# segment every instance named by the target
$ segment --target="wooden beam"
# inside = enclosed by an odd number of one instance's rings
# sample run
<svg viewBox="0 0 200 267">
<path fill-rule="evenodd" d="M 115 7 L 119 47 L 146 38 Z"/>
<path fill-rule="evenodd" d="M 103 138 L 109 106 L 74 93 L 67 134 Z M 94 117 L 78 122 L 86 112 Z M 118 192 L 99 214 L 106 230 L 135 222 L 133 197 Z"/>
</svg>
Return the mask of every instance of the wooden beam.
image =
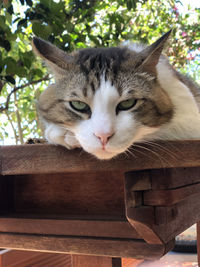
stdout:
<svg viewBox="0 0 200 267">
<path fill-rule="evenodd" d="M 167 168 L 161 169 L 163 168 L 151 170 L 149 171 L 151 179 L 152 189 L 153 190 L 164 190 L 175 189 L 179 187 L 183 187 L 183 186 L 195 184 L 200 182 L 200 168 L 198 167 L 189 167 L 185 168 Z"/>
<path fill-rule="evenodd" d="M 133 227 L 124 219 L 124 221 L 104 220 L 99 220 L 92 218 L 87 220 L 86 219 L 74 219 L 54 218 L 50 219 L 28 218 L 23 218 L 24 216 L 17 215 L 19 218 L 6 217 L 0 216 L 0 232 L 11 233 L 34 234 L 56 235 L 92 237 L 97 237 L 124 238 L 129 238 L 140 239 L 139 235 Z"/>
<path fill-rule="evenodd" d="M 101 257 L 97 256 L 76 255 L 72 255 L 72 267 L 121 267 L 121 259 L 119 258 Z"/>
<path fill-rule="evenodd" d="M 68 150 L 63 147 L 51 145 L 37 144 L 31 145 L 9 146 L 2 146 L 1 149 L 0 161 L 1 167 L 0 165 L 1 174 L 5 175 L 14 174 L 54 173 L 71 172 L 106 171 L 118 171 L 124 172 L 134 170 L 153 169 L 158 168 L 187 167 L 193 167 L 200 166 L 200 159 L 199 155 L 200 147 L 200 140 L 193 140 L 187 141 L 179 141 L 157 142 L 154 145 L 150 144 L 140 144 L 136 147 L 134 152 L 134 147 L 133 145 L 134 156 L 127 156 L 123 154 L 116 159 L 105 161 L 101 161 L 96 159 L 90 155 L 78 149 L 72 150 Z"/>
<path fill-rule="evenodd" d="M 6 248 L 23 250 L 47 252 L 89 255 L 100 256 L 133 258 L 142 259 L 157 259 L 161 257 L 173 248 L 173 241 L 166 244 L 147 244 L 145 241 L 136 239 L 120 239 L 98 238 L 69 237 L 64 236 L 48 235 L 37 235 L 0 233 L 0 243 L 2 247 Z"/>
<path fill-rule="evenodd" d="M 170 206 L 182 201 L 192 196 L 193 195 L 198 195 L 200 199 L 200 182 L 199 184 L 195 184 L 175 189 L 167 190 L 159 190 L 149 191 L 143 192 L 143 203 L 144 205 L 157 206 Z"/>
<path fill-rule="evenodd" d="M 198 266 L 200 266 L 200 221 L 198 221 L 196 225 L 197 227 L 197 252 L 198 262 Z"/>
<path fill-rule="evenodd" d="M 0 267 L 5 267 L 18 266 L 23 267 L 32 266 L 36 266 L 61 267 L 65 266 L 66 267 L 72 267 L 71 264 L 71 256 L 66 254 L 43 253 L 39 252 L 28 251 L 12 250 L 3 250 L 1 251 L 0 252 Z"/>
</svg>

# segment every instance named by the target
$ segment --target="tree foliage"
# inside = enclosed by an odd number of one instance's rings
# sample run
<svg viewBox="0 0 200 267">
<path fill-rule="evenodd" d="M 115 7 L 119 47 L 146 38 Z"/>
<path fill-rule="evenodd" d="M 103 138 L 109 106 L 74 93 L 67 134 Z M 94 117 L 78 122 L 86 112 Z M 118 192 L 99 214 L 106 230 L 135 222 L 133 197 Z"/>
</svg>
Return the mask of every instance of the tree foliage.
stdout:
<svg viewBox="0 0 200 267">
<path fill-rule="evenodd" d="M 180 14 L 177 6 L 178 0 L 161 1 L 155 0 L 95 0 L 91 1 L 87 0 L 15 0 L 11 1 L 5 0 L 0 5 L 0 110 L 1 114 L 0 127 L 0 140 L 6 140 L 7 137 L 14 137 L 15 143 L 23 143 L 28 136 L 35 137 L 41 136 L 36 109 L 36 100 L 41 90 L 45 88 L 51 78 L 46 74 L 46 69 L 38 59 L 33 55 L 31 47 L 31 38 L 35 35 L 51 42 L 67 52 L 86 47 L 93 46 L 115 46 L 124 41 L 129 40 L 139 42 L 150 43 L 172 28 L 173 32 L 169 47 L 166 52 L 170 58 L 172 65 L 188 73 L 188 65 L 192 74 L 195 69 L 194 77 L 200 78 L 196 70 L 200 52 L 200 9 L 190 10 L 185 14 Z"/>
</svg>

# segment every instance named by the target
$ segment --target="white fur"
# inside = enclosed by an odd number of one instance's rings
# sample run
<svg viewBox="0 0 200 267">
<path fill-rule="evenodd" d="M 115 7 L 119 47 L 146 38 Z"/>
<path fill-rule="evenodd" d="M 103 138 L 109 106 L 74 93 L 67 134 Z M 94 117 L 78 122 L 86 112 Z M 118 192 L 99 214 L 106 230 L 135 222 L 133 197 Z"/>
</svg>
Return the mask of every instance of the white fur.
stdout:
<svg viewBox="0 0 200 267">
<path fill-rule="evenodd" d="M 45 131 L 44 133 L 45 137 L 49 143 L 54 144 L 58 144 L 67 147 L 68 149 L 72 149 L 76 147 L 80 147 L 80 145 L 78 141 L 75 137 L 73 133 L 55 124 L 51 123 L 45 123 Z"/>
<path fill-rule="evenodd" d="M 173 72 L 165 62 L 160 61 L 157 66 L 158 76 L 159 81 L 162 87 L 167 93 L 171 99 L 173 104 L 175 108 L 175 112 L 174 116 L 170 122 L 165 125 L 161 126 L 158 131 L 154 134 L 147 137 L 153 139 L 161 139 L 165 140 L 180 139 L 200 139 L 200 114 L 198 106 L 191 92 L 188 87 L 184 84 L 175 76 Z"/>
<path fill-rule="evenodd" d="M 178 79 L 175 75 L 173 71 L 168 64 L 166 59 L 161 58 L 156 66 L 158 75 L 158 79 L 162 87 L 166 92 L 172 101 L 175 108 L 175 113 L 173 119 L 168 123 L 160 127 L 157 131 L 152 134 L 146 135 L 144 139 L 161 139 L 165 140 L 182 139 L 200 139 L 200 113 L 198 105 L 196 101 L 189 88 Z M 128 48 L 137 52 L 141 52 L 144 48 L 144 46 L 139 44 L 131 44 Z"/>
<path fill-rule="evenodd" d="M 100 88 L 95 93 L 94 97 L 90 99 L 90 103 L 89 103 L 92 113 L 91 118 L 82 121 L 71 129 L 65 129 L 59 126 L 52 124 L 46 124 L 45 136 L 50 143 L 63 145 L 69 148 L 73 148 L 79 146 L 83 147 L 83 149 L 101 159 L 109 159 L 125 151 L 135 142 L 149 140 L 164 139 L 162 140 L 179 139 L 196 139 L 200 138 L 200 113 L 196 102 L 188 87 L 180 81 L 176 77 L 172 70 L 164 59 L 161 59 L 157 65 L 158 79 L 162 88 L 164 89 L 169 96 L 175 108 L 175 112 L 171 121 L 157 128 L 149 127 L 142 125 L 135 120 L 134 119 L 134 115 L 129 110 L 120 112 L 116 116 L 116 107 L 118 103 L 124 100 L 124 99 L 120 97 L 116 88 L 109 81 L 105 81 L 104 76 L 101 77 Z M 113 135 L 104 147 L 98 137 L 100 134 L 108 134 Z M 137 51 L 141 51 L 143 47 L 139 46 L 131 47 Z"/>
<path fill-rule="evenodd" d="M 130 111 L 124 111 L 116 115 L 116 108 L 117 104 L 121 101 L 117 89 L 111 85 L 110 81 L 105 81 L 103 75 L 101 79 L 100 88 L 96 92 L 93 99 L 92 103 L 90 105 L 92 110 L 92 114 L 91 119 L 85 120 L 78 124 L 74 130 L 75 135 L 77 139 L 81 145 L 87 152 L 91 153 L 97 157 L 101 159 L 108 159 L 118 154 L 123 152 L 131 146 L 133 142 L 139 138 L 139 137 L 143 137 L 147 134 L 154 132 L 155 130 L 154 128 L 146 127 L 142 127 L 139 123 L 134 120 L 133 114 L 130 113 Z M 109 133 L 114 134 L 110 139 L 106 145 L 104 150 L 102 146 L 101 141 L 97 137 L 98 133 Z"/>
</svg>

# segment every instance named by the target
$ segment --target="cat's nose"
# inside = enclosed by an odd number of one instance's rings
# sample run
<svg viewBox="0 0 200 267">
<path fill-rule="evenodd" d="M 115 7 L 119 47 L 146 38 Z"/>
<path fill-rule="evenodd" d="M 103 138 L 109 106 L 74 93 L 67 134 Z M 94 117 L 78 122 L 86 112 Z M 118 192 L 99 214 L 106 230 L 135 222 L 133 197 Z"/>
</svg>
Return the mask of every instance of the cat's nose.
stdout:
<svg viewBox="0 0 200 267">
<path fill-rule="evenodd" d="M 110 138 L 114 135 L 114 132 L 103 133 L 102 131 L 102 133 L 98 132 L 97 134 L 97 132 L 93 134 L 101 141 L 101 142 L 103 146 L 104 147 L 107 143 Z"/>
</svg>

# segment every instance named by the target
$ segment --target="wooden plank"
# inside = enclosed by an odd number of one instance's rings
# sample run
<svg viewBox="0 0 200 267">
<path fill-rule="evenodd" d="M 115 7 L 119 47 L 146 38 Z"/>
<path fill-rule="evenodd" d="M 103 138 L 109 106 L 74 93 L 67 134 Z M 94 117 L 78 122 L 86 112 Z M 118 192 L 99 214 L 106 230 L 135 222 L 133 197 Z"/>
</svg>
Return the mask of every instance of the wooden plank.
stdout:
<svg viewBox="0 0 200 267">
<path fill-rule="evenodd" d="M 54 235 L 76 236 L 101 237 L 124 238 L 128 238 L 141 239 L 135 229 L 126 221 L 121 221 L 97 220 L 75 219 L 77 220 L 69 219 L 37 219 L 23 218 L 18 215 L 18 218 L 8 218 L 0 217 L 0 232 L 11 233 L 37 234 Z"/>
<path fill-rule="evenodd" d="M 87 172 L 79 173 L 43 174 L 31 175 L 25 175 L 15 176 L 15 193 L 14 191 L 15 199 L 15 212 L 25 214 L 31 213 L 40 214 L 75 215 L 85 215 L 83 216 L 92 215 L 101 215 L 124 216 L 125 211 L 124 204 L 124 191 L 123 176 L 119 173 L 105 171 L 103 172 L 85 173 Z"/>
<path fill-rule="evenodd" d="M 193 195 L 183 201 L 176 204 L 170 207 L 155 207 L 155 225 L 152 227 L 157 234 L 163 241 L 163 242 L 167 242 L 173 238 L 187 229 L 195 223 L 200 220 L 200 196 L 198 195 Z"/>
<path fill-rule="evenodd" d="M 109 257 L 89 256 L 77 255 L 72 255 L 72 267 L 121 267 L 121 259 L 113 259 Z"/>
<path fill-rule="evenodd" d="M 190 185 L 195 184 L 200 182 L 200 169 L 199 167 L 196 167 L 192 168 L 179 168 L 157 169 L 149 171 L 151 178 L 152 190 L 164 190 L 173 189 L 187 185 Z"/>
<path fill-rule="evenodd" d="M 142 240 L 126 239 L 91 238 L 65 237 L 66 236 L 61 237 L 44 235 L 32 235 L 12 234 L 0 233 L 0 243 L 2 247 L 7 248 L 25 250 L 49 252 L 64 253 L 74 254 L 107 256 L 112 257 L 120 257 L 143 259 L 156 259 L 161 257 L 173 248 L 174 243 L 175 242 L 171 241 L 167 244 L 153 245 L 148 244 Z"/>
<path fill-rule="evenodd" d="M 13 212 L 14 208 L 14 177 L 12 176 L 0 176 L 0 213 L 5 212 Z"/>
<path fill-rule="evenodd" d="M 198 262 L 198 266 L 200 266 L 200 221 L 198 221 L 196 225 L 197 227 L 197 252 Z"/>
<path fill-rule="evenodd" d="M 68 267 L 72 267 L 71 264 L 71 256 L 66 254 L 61 254 L 45 253 L 28 251 L 10 250 L 3 250 L 3 253 L 0 254 L 0 267 L 8 267 L 15 266 L 25 267 L 30 266 L 39 267 L 43 266 L 54 267 L 64 267 L 62 266 Z"/>
<path fill-rule="evenodd" d="M 107 161 L 100 161 L 88 154 L 77 149 L 69 151 L 63 147 L 50 145 L 39 144 L 15 146 L 1 146 L 2 173 L 3 175 L 16 174 L 51 173 L 74 172 L 103 171 L 107 170 L 118 171 L 122 171 L 124 172 L 134 170 L 153 169 L 163 167 L 161 168 L 184 167 L 193 167 L 200 166 L 200 159 L 199 155 L 200 147 L 200 140 L 193 140 L 187 141 L 179 141 L 157 142 L 153 144 L 140 144 L 134 147 L 133 145 L 134 155 L 128 157 L 124 154 L 118 156 L 117 160 L 115 159 Z"/>
<path fill-rule="evenodd" d="M 147 170 L 143 171 L 139 171 L 129 172 L 125 173 L 125 176 L 126 180 L 130 180 L 129 190 L 130 192 L 137 191 L 150 190 L 152 187 L 150 177 L 149 171 Z"/>
<path fill-rule="evenodd" d="M 199 197 L 200 199 L 200 183 L 198 184 L 196 184 L 188 186 L 183 186 L 185 187 L 169 190 L 164 190 L 144 191 L 143 194 L 143 203 L 144 205 L 157 206 L 170 206 L 175 204 L 193 195 L 196 195 L 196 193 Z"/>
</svg>

